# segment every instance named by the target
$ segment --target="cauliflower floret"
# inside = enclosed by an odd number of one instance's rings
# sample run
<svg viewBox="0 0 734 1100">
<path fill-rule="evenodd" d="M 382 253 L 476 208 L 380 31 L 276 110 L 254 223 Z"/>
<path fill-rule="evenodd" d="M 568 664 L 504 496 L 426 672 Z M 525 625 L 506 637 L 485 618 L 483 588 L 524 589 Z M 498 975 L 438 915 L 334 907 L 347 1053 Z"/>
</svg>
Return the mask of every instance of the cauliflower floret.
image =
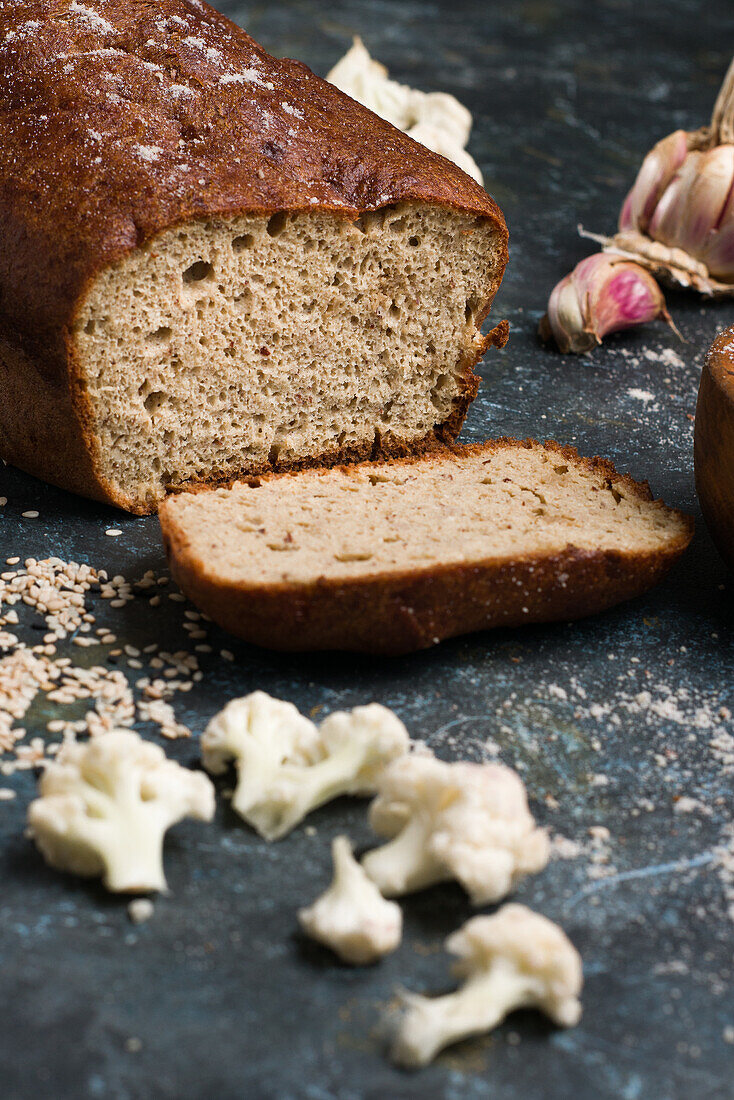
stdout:
<svg viewBox="0 0 734 1100">
<path fill-rule="evenodd" d="M 55 761 L 46 768 L 39 783 L 39 796 L 29 807 L 28 820 L 35 841 L 47 862 L 55 868 L 86 876 L 102 876 L 105 887 L 112 892 L 161 891 L 167 889 L 163 868 L 163 840 L 167 829 L 186 816 L 209 822 L 215 813 L 214 787 L 203 773 L 192 772 L 169 759 L 160 747 L 127 730 L 113 730 L 85 743 L 72 743 L 63 747 Z"/>
<path fill-rule="evenodd" d="M 445 763 L 428 754 L 414 754 L 395 761 L 384 771 L 370 813 L 370 823 L 378 834 L 396 839 L 364 856 L 363 867 L 385 896 L 397 896 L 454 878 L 464 887 L 475 905 L 497 902 L 507 895 L 522 876 L 545 868 L 551 851 L 545 831 L 537 828 L 528 807 L 524 785 L 515 772 L 499 764 Z"/>
<path fill-rule="evenodd" d="M 548 919 L 519 904 L 507 904 L 492 916 L 476 916 L 446 940 L 446 949 L 459 958 L 453 972 L 466 982 L 457 992 L 436 998 L 410 994 L 405 997 L 407 1009 L 401 1020 L 392 1050 L 393 1059 L 400 1065 L 413 1068 L 428 1064 L 444 1047 L 461 1039 L 493 1030 L 511 1011 L 521 1008 L 536 1008 L 548 1015 L 558 1026 L 571 1027 L 578 1023 L 581 1013 L 579 997 L 583 982 L 581 958 L 562 930 Z"/>
<path fill-rule="evenodd" d="M 422 144 L 452 160 L 481 184 L 482 174 L 473 158 L 466 152 L 473 121 L 470 111 L 452 95 L 438 92 L 426 93 L 391 80 L 386 67 L 372 58 L 360 38 L 355 37 L 351 48 L 326 76 L 328 81 Z"/>
<path fill-rule="evenodd" d="M 233 700 L 210 721 L 201 739 L 202 759 L 205 768 L 212 774 L 223 774 L 234 760 L 237 776 L 237 783 L 232 802 L 233 808 L 246 820 L 250 821 L 250 814 L 260 803 L 286 762 L 301 767 L 315 763 L 322 755 L 317 727 L 300 713 L 292 703 L 275 699 L 260 690 L 241 698 Z"/>
<path fill-rule="evenodd" d="M 375 962 L 398 947 L 402 933 L 402 911 L 396 903 L 385 900 L 354 857 L 348 837 L 340 836 L 332 842 L 334 877 L 330 887 L 309 907 L 300 910 L 298 916 L 301 925 L 306 934 L 330 948 L 344 961 L 357 966 Z"/>
<path fill-rule="evenodd" d="M 317 728 L 292 706 L 258 692 L 229 704 L 210 724 L 202 740 L 204 766 L 212 772 L 222 771 L 228 758 L 236 761 L 238 780 L 232 806 L 268 841 L 284 837 L 312 810 L 341 795 L 369 795 L 375 792 L 379 775 L 389 762 L 409 751 L 410 739 L 404 726 L 392 712 L 376 703 L 331 715 Z"/>
</svg>

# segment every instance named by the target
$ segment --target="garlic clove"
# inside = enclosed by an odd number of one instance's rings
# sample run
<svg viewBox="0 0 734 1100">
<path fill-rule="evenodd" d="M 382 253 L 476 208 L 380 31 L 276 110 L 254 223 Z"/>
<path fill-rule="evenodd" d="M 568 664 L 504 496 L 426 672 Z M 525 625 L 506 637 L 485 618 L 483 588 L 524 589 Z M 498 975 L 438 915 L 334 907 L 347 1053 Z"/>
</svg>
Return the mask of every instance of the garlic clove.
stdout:
<svg viewBox="0 0 734 1100">
<path fill-rule="evenodd" d="M 691 152 L 682 167 L 661 198 L 648 228 L 650 237 L 672 247 L 678 247 L 697 258 L 702 256 L 713 234 L 720 224 L 734 180 L 734 146 L 722 145 L 705 152 Z"/>
<path fill-rule="evenodd" d="M 547 313 L 540 323 L 539 333 L 542 339 L 546 341 L 553 339 L 563 353 L 582 353 L 590 350 L 598 344 L 593 335 L 587 331 L 579 297 L 572 276 L 568 275 L 555 286 L 549 300 Z"/>
<path fill-rule="evenodd" d="M 657 205 L 661 197 L 686 159 L 688 151 L 688 134 L 682 130 L 677 130 L 656 144 L 644 160 L 634 184 L 623 205 L 619 222 L 620 231 L 631 229 L 646 230 Z"/>
<path fill-rule="evenodd" d="M 703 154 L 699 163 L 698 171 L 688 191 L 688 205 L 685 216 L 682 220 L 682 230 L 679 234 L 678 245 L 697 257 L 701 257 L 712 235 L 720 227 L 734 183 L 734 145 L 720 145 Z"/>
<path fill-rule="evenodd" d="M 698 171 L 703 153 L 694 150 L 686 159 L 661 196 L 647 228 L 647 234 L 653 239 L 671 247 L 677 247 L 682 221 L 686 213 L 689 192 Z"/>
<path fill-rule="evenodd" d="M 734 186 L 732 186 L 725 206 L 721 214 L 718 227 L 710 237 L 701 255 L 703 261 L 712 277 L 723 282 L 734 282 Z"/>
<path fill-rule="evenodd" d="M 609 333 L 629 328 L 659 318 L 670 321 L 661 290 L 650 273 L 638 264 L 604 253 L 598 253 L 584 260 L 554 288 L 549 301 L 548 312 L 541 322 L 539 331 L 542 340 L 553 338 L 562 352 L 582 353 L 592 350 Z"/>
</svg>

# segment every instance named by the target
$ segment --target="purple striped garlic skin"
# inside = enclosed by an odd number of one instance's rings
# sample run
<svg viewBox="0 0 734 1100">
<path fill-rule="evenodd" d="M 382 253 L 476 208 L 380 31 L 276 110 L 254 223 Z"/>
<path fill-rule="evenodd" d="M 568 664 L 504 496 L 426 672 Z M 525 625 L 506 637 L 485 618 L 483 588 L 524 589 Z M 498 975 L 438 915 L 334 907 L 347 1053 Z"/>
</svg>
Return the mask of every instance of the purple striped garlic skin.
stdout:
<svg viewBox="0 0 734 1100">
<path fill-rule="evenodd" d="M 597 253 L 580 262 L 573 271 L 557 284 L 550 296 L 547 313 L 541 322 L 539 332 L 543 340 L 553 339 L 562 353 L 585 353 L 599 345 L 606 334 L 637 326 L 658 318 L 669 320 L 663 295 L 654 278 L 638 264 L 608 253 Z"/>
</svg>

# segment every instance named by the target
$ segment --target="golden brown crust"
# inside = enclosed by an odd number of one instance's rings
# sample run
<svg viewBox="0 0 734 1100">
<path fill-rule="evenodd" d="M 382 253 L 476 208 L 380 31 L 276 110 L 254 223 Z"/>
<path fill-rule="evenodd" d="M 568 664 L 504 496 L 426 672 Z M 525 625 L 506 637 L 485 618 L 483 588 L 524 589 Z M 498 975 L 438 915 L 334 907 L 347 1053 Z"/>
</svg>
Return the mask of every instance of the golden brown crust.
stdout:
<svg viewBox="0 0 734 1100">
<path fill-rule="evenodd" d="M 725 561 L 734 569 L 734 325 L 720 334 L 714 342 L 705 360 L 700 384 L 695 425 L 695 455 L 696 485 L 706 523 Z"/>
<path fill-rule="evenodd" d="M 694 530 L 691 519 L 675 512 L 681 523 L 681 533 L 664 551 L 644 553 L 592 552 L 569 545 L 559 555 L 530 555 L 512 562 L 491 559 L 470 564 L 451 564 L 342 581 L 324 579 L 308 585 L 237 586 L 219 581 L 193 551 L 176 516 L 176 502 L 171 498 L 159 511 L 166 551 L 173 575 L 192 602 L 228 631 L 254 644 L 282 651 L 338 650 L 398 655 L 428 647 L 446 638 L 488 628 L 573 619 L 596 613 L 638 595 L 659 581 L 689 544 Z M 653 499 L 648 485 L 619 474 L 611 463 L 601 458 L 581 459 L 575 449 L 549 441 L 542 446 L 568 460 L 582 465 L 645 501 Z M 443 450 L 459 455 L 493 453 L 504 447 L 536 447 L 537 442 L 502 439 L 483 444 L 447 447 Z M 393 462 L 391 466 L 416 463 L 419 459 L 413 455 Z"/>
<path fill-rule="evenodd" d="M 456 166 L 415 142 L 294 61 L 274 59 L 237 26 L 198 0 L 0 0 L 0 333 L 29 364 L 29 370 L 74 407 L 72 422 L 83 436 L 67 439 L 61 464 L 43 434 L 42 410 L 31 408 L 32 433 L 42 444 L 36 448 L 19 438 L 18 425 L 0 422 L 0 451 L 5 459 L 53 482 L 137 512 L 155 509 L 122 497 L 96 474 L 88 404 L 73 350 L 72 327 L 89 284 L 101 270 L 173 226 L 192 219 L 288 211 L 328 211 L 348 219 L 400 202 L 432 203 L 472 214 L 495 224 L 504 252 L 497 281 L 476 309 L 480 319 L 488 313 L 507 258 L 505 221 L 494 201 Z M 458 430 L 477 385 L 468 363 L 465 390 L 440 434 L 451 438 Z M 20 390 L 27 384 L 23 370 L 13 385 Z"/>
</svg>

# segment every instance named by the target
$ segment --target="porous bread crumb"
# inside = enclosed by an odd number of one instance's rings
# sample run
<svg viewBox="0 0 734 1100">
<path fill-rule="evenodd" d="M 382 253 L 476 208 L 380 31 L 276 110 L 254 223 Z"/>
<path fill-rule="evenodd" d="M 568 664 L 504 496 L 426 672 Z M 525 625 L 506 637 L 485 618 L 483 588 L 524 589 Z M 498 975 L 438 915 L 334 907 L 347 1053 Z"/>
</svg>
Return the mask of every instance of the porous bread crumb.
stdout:
<svg viewBox="0 0 734 1100">
<path fill-rule="evenodd" d="M 73 337 L 91 405 L 90 429 L 99 440 L 100 472 L 131 505 L 151 507 L 169 488 L 212 477 L 223 479 L 358 447 L 368 455 L 382 436 L 416 445 L 450 418 L 466 387 L 466 363 L 475 361 L 481 342 L 476 314 L 498 276 L 495 268 L 503 246 L 495 228 L 482 219 L 430 206 L 405 205 L 362 215 L 357 224 L 327 213 L 252 215 L 187 224 L 160 234 L 153 248 L 139 249 L 97 277 L 80 309 Z M 154 159 L 155 149 L 139 147 L 138 156 Z"/>
</svg>

